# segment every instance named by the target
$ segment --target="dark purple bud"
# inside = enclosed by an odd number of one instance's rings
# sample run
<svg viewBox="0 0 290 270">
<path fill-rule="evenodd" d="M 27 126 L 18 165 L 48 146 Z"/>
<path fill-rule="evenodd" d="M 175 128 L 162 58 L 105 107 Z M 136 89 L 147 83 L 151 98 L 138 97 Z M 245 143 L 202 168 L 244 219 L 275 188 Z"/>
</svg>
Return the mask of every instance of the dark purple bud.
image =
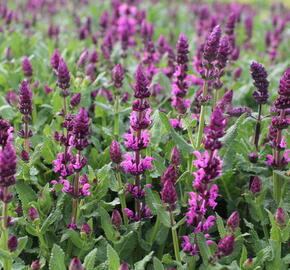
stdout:
<svg viewBox="0 0 290 270">
<path fill-rule="evenodd" d="M 58 50 L 55 50 L 51 56 L 50 62 L 53 69 L 58 70 L 60 59 L 61 58 L 59 54 Z"/>
<path fill-rule="evenodd" d="M 239 227 L 240 219 L 239 214 L 236 210 L 235 212 L 233 212 L 229 218 L 228 217 L 227 224 L 228 228 L 233 232 L 234 231 Z"/>
<path fill-rule="evenodd" d="M 19 91 L 19 110 L 22 114 L 26 115 L 31 114 L 32 110 L 32 91 L 30 88 L 28 81 L 24 80 L 21 84 Z"/>
<path fill-rule="evenodd" d="M 255 91 L 253 94 L 254 99 L 255 99 L 258 104 L 264 104 L 266 103 L 269 96 L 268 93 L 269 81 L 267 80 L 267 76 L 268 76 L 267 72 L 263 66 L 263 65 L 257 62 L 252 62 L 251 67 L 250 65 L 251 73 L 252 77 L 254 81 L 254 85 L 257 89 L 259 91 Z"/>
<path fill-rule="evenodd" d="M 273 127 L 279 130 L 286 129 L 288 128 L 290 121 L 290 119 L 277 117 L 273 117 L 273 118 L 271 123 Z"/>
<path fill-rule="evenodd" d="M 98 62 L 98 54 L 96 50 L 94 50 L 91 55 L 89 60 L 90 62 L 90 63 L 94 64 Z"/>
<path fill-rule="evenodd" d="M 47 85 L 45 85 L 44 88 L 45 93 L 48 94 L 53 91 L 53 89 Z"/>
<path fill-rule="evenodd" d="M 81 232 L 83 232 L 87 234 L 90 234 L 91 233 L 91 229 L 88 223 L 86 222 L 84 222 L 81 227 Z"/>
<path fill-rule="evenodd" d="M 113 140 L 110 146 L 110 157 L 112 162 L 117 164 L 121 163 L 122 159 L 122 156 L 119 143 L 115 140 Z"/>
<path fill-rule="evenodd" d="M 88 59 L 89 55 L 89 54 L 88 50 L 84 50 L 80 56 L 77 63 L 77 67 L 82 67 L 80 68 L 84 67 L 84 66 L 86 63 Z"/>
<path fill-rule="evenodd" d="M 221 257 L 227 256 L 231 254 L 233 252 L 234 248 L 235 236 L 233 235 L 229 235 L 224 237 L 219 241 L 218 246 L 218 255 Z"/>
<path fill-rule="evenodd" d="M 14 225 L 14 221 L 12 217 L 10 216 L 8 216 L 7 219 L 7 227 L 12 227 Z"/>
<path fill-rule="evenodd" d="M 229 54 L 231 53 L 231 47 L 228 36 L 224 36 L 220 41 L 217 54 L 217 59 L 218 63 L 217 64 L 220 69 L 221 69 L 225 68 L 227 63 Z"/>
<path fill-rule="evenodd" d="M 113 210 L 111 217 L 111 220 L 112 224 L 116 230 L 119 230 L 122 223 L 122 218 L 118 210 Z"/>
<path fill-rule="evenodd" d="M 279 225 L 281 226 L 285 225 L 285 213 L 283 209 L 279 207 L 276 212 L 275 217 L 276 220 Z"/>
<path fill-rule="evenodd" d="M 255 176 L 252 181 L 251 185 L 250 186 L 250 191 L 255 195 L 257 195 L 262 189 L 262 184 L 261 179 L 257 176 Z"/>
<path fill-rule="evenodd" d="M 177 198 L 178 200 L 177 194 L 175 190 L 174 185 L 171 180 L 168 180 L 163 183 L 163 187 L 161 191 L 161 196 L 163 203 L 168 203 L 169 205 L 169 210 L 174 210 L 176 206 L 175 203 L 176 205 Z"/>
<path fill-rule="evenodd" d="M 6 95 L 5 98 L 7 102 L 11 105 L 16 105 L 18 102 L 18 96 L 14 91 L 10 90 L 9 90 Z"/>
<path fill-rule="evenodd" d="M 81 260 L 76 257 L 72 259 L 69 266 L 69 270 L 85 270 L 85 269 L 82 265 Z"/>
<path fill-rule="evenodd" d="M 70 73 L 67 66 L 66 62 L 61 58 L 59 59 L 58 72 L 58 80 L 57 85 L 62 89 L 68 89 L 70 86 Z"/>
<path fill-rule="evenodd" d="M 219 107 L 222 111 L 223 112 L 227 111 L 228 108 L 232 108 L 231 107 L 233 96 L 233 90 L 228 90 L 223 96 L 219 102 L 217 103 L 217 107 Z"/>
<path fill-rule="evenodd" d="M 174 146 L 172 149 L 171 153 L 170 162 L 171 164 L 175 166 L 179 166 L 181 162 L 180 152 L 177 146 Z"/>
<path fill-rule="evenodd" d="M 221 36 L 221 29 L 220 25 L 216 25 L 208 37 L 204 46 L 203 56 L 205 60 L 206 60 L 211 63 L 213 61 L 216 59 L 218 50 L 219 43 Z"/>
<path fill-rule="evenodd" d="M 274 105 L 276 108 L 277 109 L 286 110 L 284 109 L 289 109 L 290 107 L 290 98 L 287 96 L 281 96 L 283 95 L 280 96 L 275 100 Z"/>
<path fill-rule="evenodd" d="M 182 65 L 186 64 L 188 61 L 189 60 L 188 57 L 189 52 L 188 47 L 188 43 L 187 38 L 185 34 L 181 33 L 178 40 L 177 47 L 177 56 L 176 60 L 177 64 Z"/>
<path fill-rule="evenodd" d="M 227 23 L 226 21 L 225 32 L 228 36 L 229 34 L 229 36 L 234 34 L 234 30 L 237 17 L 235 12 L 231 13 L 229 17 L 228 18 Z"/>
<path fill-rule="evenodd" d="M 73 95 L 71 99 L 70 103 L 72 107 L 73 108 L 77 107 L 79 104 L 81 100 L 81 93 L 77 93 Z"/>
<path fill-rule="evenodd" d="M 129 267 L 127 263 L 122 263 L 119 268 L 119 270 L 129 270 Z"/>
<path fill-rule="evenodd" d="M 285 96 L 289 98 L 290 96 L 290 66 L 284 73 L 280 81 L 278 93 L 283 96 Z"/>
<path fill-rule="evenodd" d="M 15 178 L 17 161 L 15 150 L 10 142 L 11 141 L 8 141 L 5 146 L 0 153 L 0 186 L 7 186 L 14 185 L 15 183 Z"/>
<path fill-rule="evenodd" d="M 18 240 L 16 236 L 10 236 L 8 239 L 8 248 L 10 251 L 11 252 L 15 251 L 17 249 L 18 245 Z"/>
<path fill-rule="evenodd" d="M 238 60 L 240 54 L 240 50 L 238 47 L 233 50 L 231 59 L 234 61 Z"/>
<path fill-rule="evenodd" d="M 253 163 L 257 163 L 259 157 L 257 153 L 250 153 L 248 156 L 250 162 Z"/>
<path fill-rule="evenodd" d="M 101 26 L 103 32 L 107 27 L 109 22 L 109 15 L 107 11 L 103 11 L 100 18 L 99 23 L 100 27 Z"/>
<path fill-rule="evenodd" d="M 30 77 L 34 74 L 33 73 L 32 65 L 28 57 L 24 57 L 22 64 L 22 68 L 24 76 L 29 77 Z"/>
<path fill-rule="evenodd" d="M 122 65 L 120 63 L 118 64 L 114 67 L 112 77 L 113 77 L 114 85 L 116 88 L 120 88 L 122 86 L 122 82 L 124 78 L 124 73 Z"/>
<path fill-rule="evenodd" d="M 149 82 L 146 77 L 142 69 L 142 65 L 140 64 L 139 63 L 136 73 L 136 82 L 135 86 L 134 93 L 135 98 L 139 98 L 141 99 L 150 97 L 149 84 Z"/>
<path fill-rule="evenodd" d="M 127 102 L 129 98 L 129 92 L 125 92 L 122 97 L 121 100 L 123 103 L 127 103 Z"/>
<path fill-rule="evenodd" d="M 243 69 L 242 68 L 238 68 L 234 71 L 233 75 L 235 79 L 239 79 L 242 73 Z"/>
<path fill-rule="evenodd" d="M 243 264 L 243 269 L 248 270 L 252 270 L 254 266 L 254 260 L 252 258 L 248 258 Z"/>
<path fill-rule="evenodd" d="M 20 204 L 16 207 L 15 212 L 19 215 L 21 215 L 23 212 L 21 204 Z"/>
<path fill-rule="evenodd" d="M 227 115 L 228 114 L 233 117 L 238 117 L 245 113 L 247 113 L 249 116 L 251 113 L 251 109 L 247 107 L 234 107 L 227 111 Z"/>
<path fill-rule="evenodd" d="M 40 270 L 41 265 L 40 264 L 39 260 L 35 260 L 37 261 L 33 261 L 31 265 L 31 269 L 34 270 Z"/>
<path fill-rule="evenodd" d="M 28 152 L 24 150 L 22 150 L 20 155 L 22 160 L 25 162 L 29 162 L 30 157 Z"/>
<path fill-rule="evenodd" d="M 31 206 L 28 210 L 28 216 L 31 221 L 33 221 L 38 218 L 39 218 L 39 214 L 36 208 L 32 207 Z"/>
</svg>

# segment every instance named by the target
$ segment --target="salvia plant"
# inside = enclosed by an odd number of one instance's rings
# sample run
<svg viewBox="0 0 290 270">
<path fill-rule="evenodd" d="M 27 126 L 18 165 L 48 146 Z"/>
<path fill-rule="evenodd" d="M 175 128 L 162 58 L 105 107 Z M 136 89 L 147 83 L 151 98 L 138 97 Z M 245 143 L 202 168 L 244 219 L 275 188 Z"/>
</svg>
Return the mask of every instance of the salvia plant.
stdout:
<svg viewBox="0 0 290 270">
<path fill-rule="evenodd" d="M 123 0 L 98 1 L 94 0 L 7 0 L 0 3 L 0 252 L 0 268 L 4 270 L 196 270 L 290 270 L 290 177 L 289 162 L 290 68 L 289 49 L 290 27 L 290 4 L 286 1 L 218 1 L 196 0 L 189 1 Z"/>
</svg>

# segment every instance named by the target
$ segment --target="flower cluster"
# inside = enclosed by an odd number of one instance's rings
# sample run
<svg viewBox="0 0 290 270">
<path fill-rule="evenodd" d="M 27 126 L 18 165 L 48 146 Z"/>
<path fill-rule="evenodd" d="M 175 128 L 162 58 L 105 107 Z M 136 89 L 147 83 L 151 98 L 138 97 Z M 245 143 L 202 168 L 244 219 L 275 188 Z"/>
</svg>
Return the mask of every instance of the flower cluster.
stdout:
<svg viewBox="0 0 290 270">
<path fill-rule="evenodd" d="M 280 81 L 278 93 L 280 94 L 274 103 L 277 115 L 273 117 L 270 127 L 269 133 L 270 141 L 270 145 L 273 149 L 275 155 L 268 155 L 266 163 L 271 166 L 278 167 L 283 167 L 287 165 L 290 160 L 288 156 L 289 150 L 284 151 L 284 156 L 280 156 L 282 151 L 287 148 L 287 146 L 285 138 L 282 134 L 282 130 L 288 128 L 290 121 L 286 112 L 290 107 L 290 67 L 284 73 Z"/>
<path fill-rule="evenodd" d="M 151 112 L 149 103 L 146 98 L 150 97 L 149 86 L 149 82 L 146 77 L 142 69 L 142 67 L 139 63 L 136 73 L 136 82 L 134 92 L 135 99 L 132 106 L 132 111 L 130 119 L 130 133 L 123 135 L 126 140 L 125 144 L 128 149 L 134 152 L 134 155 L 128 153 L 123 156 L 126 159 L 120 164 L 124 171 L 133 175 L 135 175 L 135 186 L 137 187 L 138 193 L 141 192 L 141 181 L 140 176 L 145 173 L 146 169 L 152 170 L 152 161 L 155 160 L 151 157 L 146 156 L 144 159 L 141 155 L 141 150 L 142 150 L 148 147 L 149 141 L 150 136 L 146 129 L 148 128 L 151 123 L 150 116 L 150 112 Z M 149 212 L 144 210 L 146 206 L 144 206 L 143 210 L 138 206 L 135 213 L 133 218 L 129 212 L 125 212 L 129 219 L 142 218 L 142 214 Z M 132 186 L 129 190 L 133 191 L 136 189 Z M 136 199 L 139 204 L 139 199 L 136 198 Z"/>
<path fill-rule="evenodd" d="M 206 233 L 205 237 L 209 238 L 208 231 L 213 226 L 216 218 L 212 215 L 208 215 L 211 210 L 215 209 L 216 205 L 217 205 L 216 200 L 219 195 L 218 192 L 218 188 L 216 184 L 211 184 L 222 175 L 222 165 L 223 163 L 217 154 L 217 151 L 222 147 L 222 143 L 218 140 L 225 134 L 224 130 L 226 126 L 226 120 L 223 115 L 221 110 L 218 106 L 213 112 L 210 121 L 210 125 L 205 128 L 206 137 L 203 141 L 206 150 L 202 153 L 195 151 L 193 152 L 197 158 L 194 162 L 195 167 L 199 170 L 193 173 L 195 179 L 193 183 L 196 192 L 189 192 L 190 198 L 188 202 L 189 206 L 188 212 L 186 213 L 187 219 L 187 224 L 190 226 L 194 226 L 194 234 L 201 232 Z M 189 237 L 185 236 L 182 245 L 185 252 L 192 254 L 197 254 L 198 252 L 195 239 L 191 245 Z M 208 244 L 211 244 L 210 239 Z"/>
<path fill-rule="evenodd" d="M 185 100 L 184 97 L 186 96 L 188 87 L 188 83 L 186 80 L 188 68 L 188 54 L 189 54 L 187 37 L 182 33 L 181 33 L 178 40 L 177 47 L 176 65 L 175 69 L 175 73 L 173 74 L 172 91 L 173 96 L 171 105 L 178 111 L 179 115 L 178 119 L 170 119 L 171 123 L 174 128 L 181 127 L 181 123 L 180 116 L 186 113 L 188 108 L 190 107 L 190 100 L 188 99 Z"/>
</svg>

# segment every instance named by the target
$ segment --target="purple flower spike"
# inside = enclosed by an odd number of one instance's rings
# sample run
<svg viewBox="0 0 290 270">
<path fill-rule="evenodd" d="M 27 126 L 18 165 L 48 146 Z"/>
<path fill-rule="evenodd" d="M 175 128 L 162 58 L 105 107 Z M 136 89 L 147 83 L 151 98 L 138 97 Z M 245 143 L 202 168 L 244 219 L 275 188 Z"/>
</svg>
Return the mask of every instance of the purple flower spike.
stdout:
<svg viewBox="0 0 290 270">
<path fill-rule="evenodd" d="M 88 235 L 91 233 L 91 228 L 87 222 L 84 222 L 81 227 L 81 232 L 82 232 Z"/>
<path fill-rule="evenodd" d="M 161 192 L 161 196 L 163 203 L 165 203 L 169 204 L 169 210 L 171 211 L 175 209 L 176 208 L 176 204 L 177 198 L 178 200 L 177 194 L 175 190 L 174 185 L 171 180 L 168 180 L 163 183 L 163 187 Z"/>
<path fill-rule="evenodd" d="M 233 235 L 228 235 L 221 239 L 219 243 L 218 244 L 218 250 L 217 255 L 220 257 L 228 256 L 229 255 L 233 252 L 234 248 L 235 236 Z"/>
<path fill-rule="evenodd" d="M 122 65 L 119 63 L 114 67 L 112 77 L 113 77 L 114 85 L 116 88 L 120 88 L 122 86 L 122 82 L 124 78 L 124 71 Z"/>
<path fill-rule="evenodd" d="M 236 24 L 237 17 L 236 13 L 232 12 L 228 18 L 225 28 L 225 33 L 230 36 L 234 34 L 235 22 Z"/>
<path fill-rule="evenodd" d="M 16 236 L 10 236 L 8 240 L 8 248 L 10 251 L 11 252 L 15 251 L 17 249 L 18 245 L 18 240 Z"/>
<path fill-rule="evenodd" d="M 113 210 L 111 218 L 111 221 L 116 230 L 120 230 L 120 227 L 122 223 L 122 218 L 119 211 L 117 210 Z"/>
<path fill-rule="evenodd" d="M 259 193 L 262 189 L 262 184 L 261 179 L 257 176 L 255 176 L 252 181 L 250 188 L 250 191 L 255 195 Z"/>
<path fill-rule="evenodd" d="M 28 57 L 26 57 L 23 59 L 22 66 L 23 73 L 26 77 L 30 77 L 34 74 L 33 73 L 32 65 Z"/>
<path fill-rule="evenodd" d="M 267 80 L 267 76 L 268 76 L 267 72 L 263 66 L 263 65 L 257 62 L 253 62 L 250 67 L 251 71 L 251 74 L 254 81 L 254 85 L 257 89 L 259 91 L 255 91 L 253 94 L 254 99 L 255 99 L 258 104 L 264 104 L 266 103 L 269 96 L 268 93 L 269 81 Z"/>
<path fill-rule="evenodd" d="M 228 60 L 228 58 L 231 52 L 231 47 L 228 36 L 224 36 L 220 41 L 218 50 L 217 55 L 217 59 L 218 63 L 217 64 L 220 69 L 221 69 L 225 68 Z"/>
<path fill-rule="evenodd" d="M 80 68 L 84 67 L 84 66 L 86 63 L 88 59 L 89 55 L 89 54 L 88 50 L 84 50 L 80 56 L 77 63 L 77 67 L 81 67 Z"/>
<path fill-rule="evenodd" d="M 27 80 L 26 82 L 26 80 L 22 82 L 19 91 L 19 110 L 22 114 L 27 115 L 31 114 L 32 110 L 32 91 Z"/>
<path fill-rule="evenodd" d="M 216 25 L 210 34 L 205 44 L 204 49 L 203 56 L 205 60 L 206 60 L 210 63 L 216 60 L 219 44 L 221 36 L 221 29 L 220 25 Z"/>
<path fill-rule="evenodd" d="M 278 208 L 276 213 L 275 218 L 278 224 L 281 226 L 285 225 L 285 213 L 283 209 L 284 208 Z"/>
<path fill-rule="evenodd" d="M 227 224 L 228 228 L 232 231 L 235 231 L 239 226 L 240 219 L 239 214 L 240 213 L 236 211 L 234 212 L 233 212 L 229 218 L 228 217 Z"/>
<path fill-rule="evenodd" d="M 76 257 L 72 259 L 69 266 L 69 270 L 85 270 L 85 269 L 82 265 L 81 260 Z"/>
<path fill-rule="evenodd" d="M 10 142 L 8 142 L 4 148 L 0 152 L 0 186 L 4 186 L 5 187 L 9 186 L 14 185 L 16 180 L 14 175 L 16 174 L 17 157 L 16 156 L 15 150 Z"/>
<path fill-rule="evenodd" d="M 60 59 L 61 58 L 58 51 L 59 50 L 55 50 L 51 56 L 50 61 L 51 65 L 54 70 L 58 70 Z"/>
<path fill-rule="evenodd" d="M 58 81 L 57 83 L 58 87 L 59 87 L 64 90 L 69 88 L 70 86 L 70 73 L 67 66 L 66 62 L 61 58 L 60 57 L 58 68 Z"/>
<path fill-rule="evenodd" d="M 142 99 L 150 97 L 151 94 L 149 90 L 149 82 L 146 77 L 142 69 L 142 65 L 140 64 L 139 63 L 136 73 L 136 82 L 135 86 L 134 93 L 135 98 L 139 98 Z"/>
<path fill-rule="evenodd" d="M 188 57 L 189 52 L 188 47 L 188 43 L 186 35 L 183 33 L 181 33 L 178 40 L 177 47 L 177 57 L 176 61 L 177 63 L 182 65 L 187 64 L 188 60 L 189 60 Z"/>
<path fill-rule="evenodd" d="M 81 100 L 81 93 L 77 93 L 73 95 L 71 99 L 70 103 L 72 107 L 73 108 L 77 107 L 79 104 Z"/>
<path fill-rule="evenodd" d="M 288 97 L 288 104 L 289 106 L 290 89 L 290 66 L 284 73 L 280 81 L 278 93 L 282 96 Z"/>
<path fill-rule="evenodd" d="M 119 143 L 115 140 L 113 140 L 110 147 L 110 157 L 112 162 L 116 164 L 120 164 L 122 160 L 122 156 L 120 147 Z"/>
</svg>

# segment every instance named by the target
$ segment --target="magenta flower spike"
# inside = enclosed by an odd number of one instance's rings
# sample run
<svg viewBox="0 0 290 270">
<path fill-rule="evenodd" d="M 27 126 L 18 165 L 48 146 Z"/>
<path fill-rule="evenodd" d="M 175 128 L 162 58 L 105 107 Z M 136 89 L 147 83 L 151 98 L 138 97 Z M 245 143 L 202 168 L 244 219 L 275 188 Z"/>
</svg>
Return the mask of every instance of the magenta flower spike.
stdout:
<svg viewBox="0 0 290 270">
<path fill-rule="evenodd" d="M 33 70 L 32 65 L 28 57 L 25 57 L 23 60 L 22 64 L 22 68 L 24 76 L 28 77 L 28 78 L 32 76 L 33 74 Z"/>
</svg>

